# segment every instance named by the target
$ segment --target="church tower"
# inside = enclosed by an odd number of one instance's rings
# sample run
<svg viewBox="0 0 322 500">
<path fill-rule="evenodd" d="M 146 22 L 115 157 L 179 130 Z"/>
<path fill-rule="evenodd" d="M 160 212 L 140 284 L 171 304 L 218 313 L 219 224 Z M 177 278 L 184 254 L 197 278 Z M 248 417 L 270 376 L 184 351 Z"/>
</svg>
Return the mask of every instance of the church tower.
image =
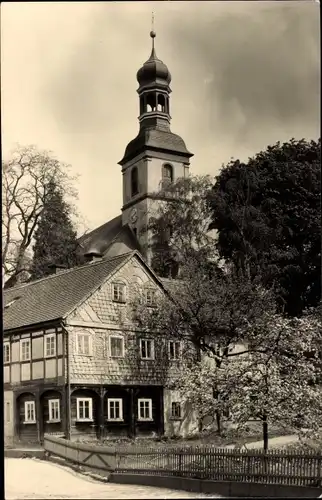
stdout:
<svg viewBox="0 0 322 500">
<path fill-rule="evenodd" d="M 149 218 L 153 212 L 153 205 L 158 202 L 158 193 L 164 184 L 189 175 L 189 161 L 193 154 L 188 151 L 182 138 L 170 131 L 170 118 L 170 90 L 171 75 L 166 65 L 157 57 L 155 49 L 155 32 L 151 30 L 152 48 L 150 56 L 137 73 L 139 104 L 139 133 L 127 146 L 123 157 L 119 164 L 122 168 L 123 182 L 123 192 L 122 225 L 127 225 L 131 228 L 141 247 L 144 256 L 150 265 L 151 259 L 148 248 L 149 235 L 147 231 Z"/>
</svg>

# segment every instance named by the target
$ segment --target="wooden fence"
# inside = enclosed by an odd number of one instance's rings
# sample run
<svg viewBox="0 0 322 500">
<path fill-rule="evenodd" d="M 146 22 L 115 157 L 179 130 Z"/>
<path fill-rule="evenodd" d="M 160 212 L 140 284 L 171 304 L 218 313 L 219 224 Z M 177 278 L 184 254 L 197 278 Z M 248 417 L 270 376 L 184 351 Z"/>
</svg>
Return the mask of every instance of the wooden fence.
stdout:
<svg viewBox="0 0 322 500">
<path fill-rule="evenodd" d="M 277 450 L 270 450 L 266 452 L 262 450 L 240 450 L 220 449 L 210 446 L 179 448 L 170 448 L 106 447 L 84 445 L 54 437 L 49 436 L 44 439 L 44 446 L 47 451 L 85 466 L 121 473 L 174 476 L 219 481 L 230 481 L 301 486 L 322 486 L 322 455 L 315 452 L 300 453 Z"/>
</svg>

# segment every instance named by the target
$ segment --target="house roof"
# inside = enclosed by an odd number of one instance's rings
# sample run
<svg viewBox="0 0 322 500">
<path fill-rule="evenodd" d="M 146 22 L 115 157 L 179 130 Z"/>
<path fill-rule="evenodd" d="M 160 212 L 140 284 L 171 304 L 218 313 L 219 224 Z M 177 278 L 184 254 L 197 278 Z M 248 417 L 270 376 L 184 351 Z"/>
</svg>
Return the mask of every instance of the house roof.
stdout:
<svg viewBox="0 0 322 500">
<path fill-rule="evenodd" d="M 115 240 L 116 241 L 123 241 L 130 250 L 140 250 L 138 242 L 128 225 L 122 225 L 122 215 L 119 215 L 90 232 L 81 236 L 78 240 L 82 248 L 83 254 L 94 251 L 104 255 Z"/>
<path fill-rule="evenodd" d="M 109 259 L 105 259 L 61 272 L 41 279 L 18 286 L 4 290 L 3 295 L 4 300 L 3 323 L 3 327 L 4 331 L 57 320 L 65 317 L 87 297 L 90 293 L 95 291 L 106 278 L 114 272 L 132 256 L 135 252 L 132 252 Z"/>
</svg>

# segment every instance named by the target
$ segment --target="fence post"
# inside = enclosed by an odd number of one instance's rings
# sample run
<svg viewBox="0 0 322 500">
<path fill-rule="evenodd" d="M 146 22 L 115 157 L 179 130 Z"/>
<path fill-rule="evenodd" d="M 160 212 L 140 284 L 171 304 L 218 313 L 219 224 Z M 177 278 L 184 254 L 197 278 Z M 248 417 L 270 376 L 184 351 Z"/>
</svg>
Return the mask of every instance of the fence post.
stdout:
<svg viewBox="0 0 322 500">
<path fill-rule="evenodd" d="M 263 471 L 265 476 L 267 476 L 268 472 L 268 451 L 269 450 L 265 449 L 263 451 L 264 464 Z"/>
<path fill-rule="evenodd" d="M 120 460 L 118 451 L 115 447 L 115 471 L 116 473 L 119 469 L 119 462 Z"/>
<path fill-rule="evenodd" d="M 320 487 L 322 486 L 321 474 L 322 462 L 322 452 L 320 451 L 318 451 L 317 468 L 317 486 Z"/>
</svg>

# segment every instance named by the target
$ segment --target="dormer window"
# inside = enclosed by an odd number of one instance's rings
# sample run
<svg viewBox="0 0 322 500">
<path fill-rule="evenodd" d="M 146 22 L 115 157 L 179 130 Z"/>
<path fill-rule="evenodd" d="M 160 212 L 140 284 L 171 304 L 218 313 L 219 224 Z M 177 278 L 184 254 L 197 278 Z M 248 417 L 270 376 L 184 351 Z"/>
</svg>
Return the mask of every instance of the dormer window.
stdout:
<svg viewBox="0 0 322 500">
<path fill-rule="evenodd" d="M 173 169 L 172 165 L 168 164 L 166 164 L 162 166 L 162 184 L 163 188 L 173 183 Z"/>
<path fill-rule="evenodd" d="M 133 167 L 131 171 L 131 196 L 133 197 L 138 194 L 139 191 L 138 186 L 138 171 L 137 167 Z"/>
<path fill-rule="evenodd" d="M 114 302 L 125 303 L 126 301 L 126 285 L 123 283 L 113 283 L 112 286 L 112 299 Z"/>
</svg>

